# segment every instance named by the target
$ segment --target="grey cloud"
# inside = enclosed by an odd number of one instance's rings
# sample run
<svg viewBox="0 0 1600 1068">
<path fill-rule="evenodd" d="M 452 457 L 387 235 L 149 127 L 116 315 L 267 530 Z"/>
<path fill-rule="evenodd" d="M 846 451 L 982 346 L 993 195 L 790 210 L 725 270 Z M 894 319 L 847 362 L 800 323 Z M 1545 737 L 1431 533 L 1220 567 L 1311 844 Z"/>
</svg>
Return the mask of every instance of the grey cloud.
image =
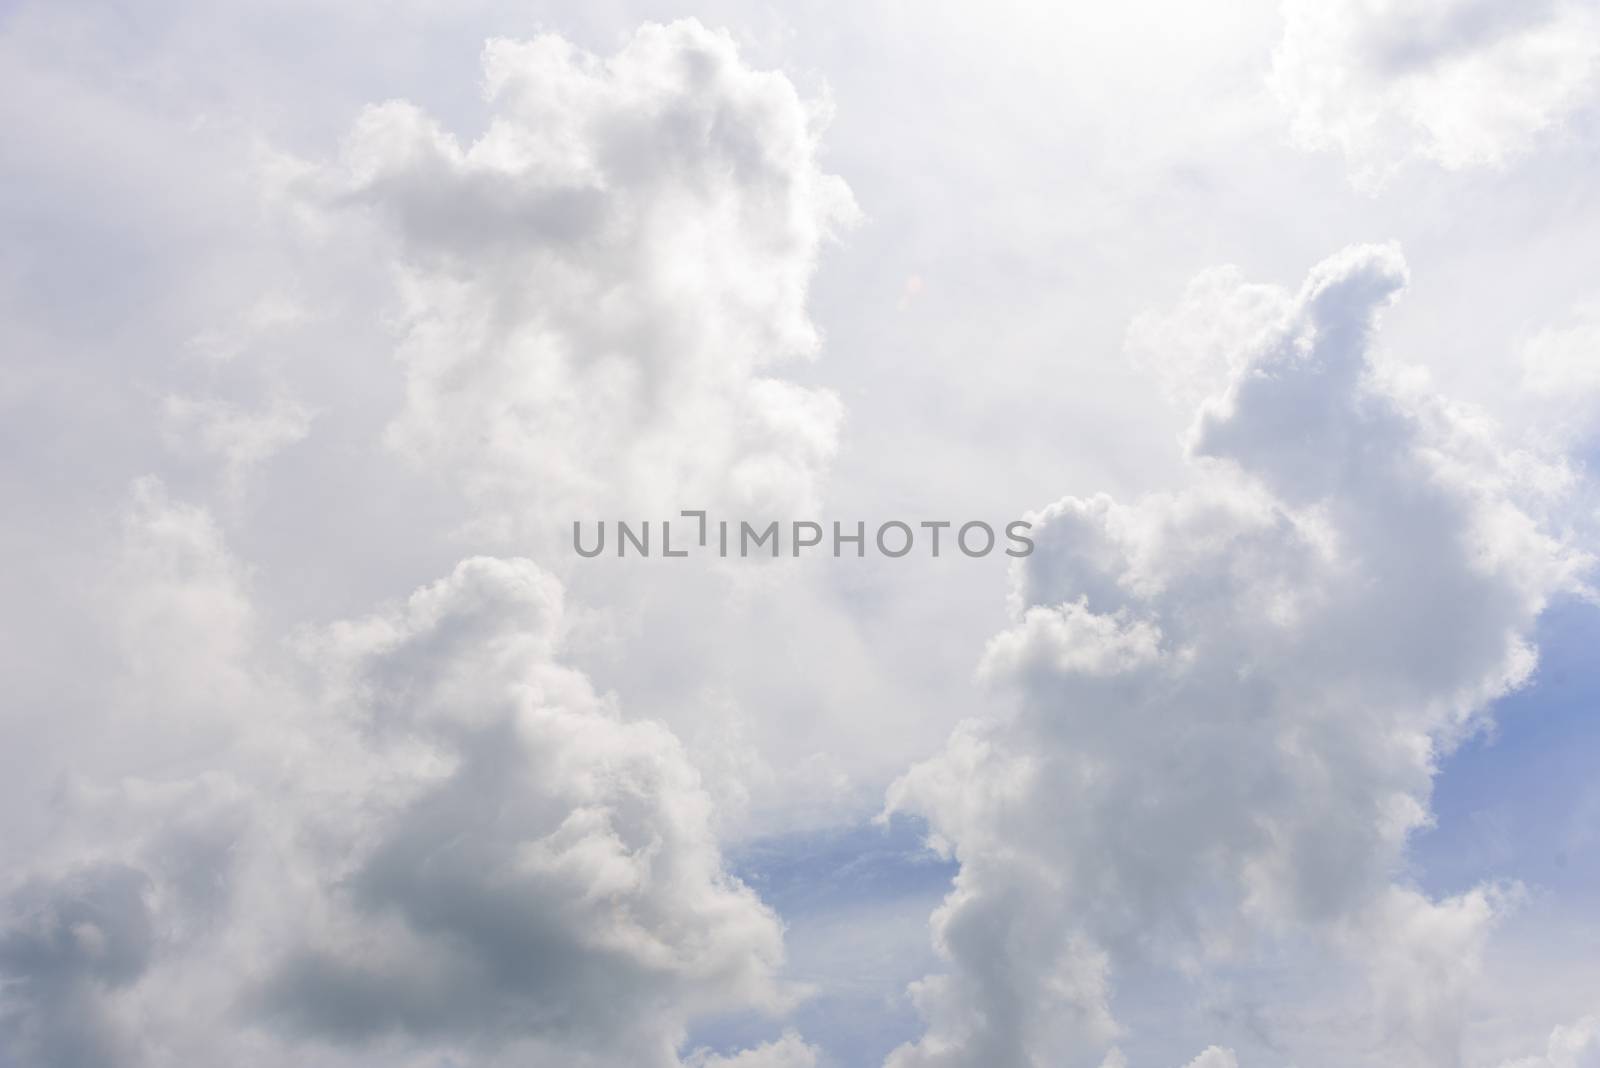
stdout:
<svg viewBox="0 0 1600 1068">
<path fill-rule="evenodd" d="M 156 943 L 147 897 L 152 883 L 141 870 L 112 861 L 84 867 L 55 878 L 32 877 L 13 892 L 0 915 L 0 985 L 7 993 L 0 1001 L 0 1036 L 22 1062 L 84 1068 L 118 1065 L 125 1039 L 103 1003 L 114 991 L 137 981 L 149 966 Z"/>
<path fill-rule="evenodd" d="M 629 720 L 559 658 L 564 623 L 561 585 L 528 561 L 472 558 L 402 602 L 358 619 L 300 632 L 281 664 L 263 643 L 249 608 L 249 581 L 202 510 L 176 503 L 147 482 L 129 506 L 122 595 L 140 609 L 127 654 L 155 650 L 120 709 L 140 747 L 90 748 L 58 804 L 69 834 L 16 861 L 19 878 L 0 936 L 0 1042 L 24 1064 L 158 1064 L 168 1051 L 233 1063 L 373 1064 L 403 1038 L 408 1056 L 464 1056 L 481 1065 L 555 1059 L 574 1063 L 676 1066 L 690 1019 L 729 1006 L 776 1013 L 795 996 L 775 976 L 783 960 L 782 926 L 752 892 L 725 873 L 712 826 L 712 805 L 679 741 L 659 724 Z M 50 876 L 43 857 L 124 857 Z M 215 718 L 218 699 L 241 714 L 225 731 Z M 153 777 L 151 762 L 166 750 L 166 773 Z"/>
<path fill-rule="evenodd" d="M 41 987 L 55 987 L 90 980 L 113 988 L 134 981 L 144 971 L 151 954 L 153 938 L 145 897 L 149 881 L 140 870 L 111 862 L 76 872 L 54 881 L 31 879 L 14 892 L 7 907 L 8 921 L 0 938 L 0 968 Z"/>
<path fill-rule="evenodd" d="M 709 805 L 675 738 L 652 723 L 625 723 L 573 673 L 547 663 L 560 619 L 559 587 L 526 563 L 477 559 L 412 597 L 402 612 L 340 626 L 324 644 L 342 663 L 342 693 L 359 704 L 343 709 L 357 723 L 428 738 L 449 771 L 422 779 L 414 795 L 361 832 L 368 846 L 353 869 L 325 887 L 338 929 L 293 951 L 261 994 L 268 1012 L 290 1027 L 350 1041 L 397 1029 L 421 1036 L 533 1035 L 590 1051 L 615 1047 L 642 1063 L 673 1063 L 674 1021 L 698 1006 L 741 1001 L 777 1006 L 783 996 L 770 978 L 783 953 L 777 921 L 749 891 L 725 877 L 709 829 Z"/>
</svg>

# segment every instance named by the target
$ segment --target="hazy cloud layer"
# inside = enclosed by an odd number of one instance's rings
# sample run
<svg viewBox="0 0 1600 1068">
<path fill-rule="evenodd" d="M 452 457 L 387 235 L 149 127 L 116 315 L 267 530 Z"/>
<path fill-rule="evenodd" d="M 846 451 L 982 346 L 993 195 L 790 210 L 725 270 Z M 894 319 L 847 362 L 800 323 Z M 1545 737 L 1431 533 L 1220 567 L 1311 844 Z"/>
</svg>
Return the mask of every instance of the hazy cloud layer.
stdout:
<svg viewBox="0 0 1600 1068">
<path fill-rule="evenodd" d="M 1376 186 L 1405 161 L 1420 157 L 1450 169 L 1498 165 L 1528 150 L 1534 142 L 1594 98 L 1600 66 L 1600 13 L 1586 0 L 1541 0 L 1513 5 L 1486 0 L 1393 0 L 1321 3 L 1310 0 L 1286 0 L 1284 35 L 1274 56 L 1272 84 L 1291 119 L 1293 137 L 1306 148 L 1341 152 L 1359 185 Z"/>
<path fill-rule="evenodd" d="M 1600 308 L 1588 307 L 1559 325 L 1547 326 L 1528 339 L 1521 352 L 1522 390 L 1540 428 L 1558 448 L 1572 449 L 1586 446 L 1600 430 Z"/>
</svg>

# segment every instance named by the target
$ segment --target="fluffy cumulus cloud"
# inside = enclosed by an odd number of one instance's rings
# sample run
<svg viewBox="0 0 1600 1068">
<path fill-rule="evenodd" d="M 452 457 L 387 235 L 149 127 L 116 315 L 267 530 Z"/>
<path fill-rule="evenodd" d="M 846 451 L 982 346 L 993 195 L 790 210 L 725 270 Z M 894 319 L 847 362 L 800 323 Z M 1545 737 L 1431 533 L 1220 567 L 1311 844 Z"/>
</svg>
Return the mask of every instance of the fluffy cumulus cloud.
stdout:
<svg viewBox="0 0 1600 1068">
<path fill-rule="evenodd" d="M 710 828 L 710 804 L 677 739 L 656 724 L 624 721 L 575 673 L 552 661 L 562 622 L 556 583 L 528 562 L 475 558 L 393 610 L 306 639 L 323 650 L 331 677 L 330 716 L 346 715 L 379 752 L 383 791 L 362 786 L 349 798 L 374 818 L 343 829 L 361 844 L 325 871 L 315 916 L 264 980 L 263 1009 L 290 1029 L 334 1039 L 371 1037 L 397 1030 L 425 1039 L 469 1044 L 487 1034 L 516 1041 L 521 1059 L 561 1059 L 610 1051 L 625 1063 L 673 1064 L 687 1014 L 732 1005 L 778 1008 L 783 997 L 770 976 L 782 957 L 781 929 L 751 892 L 725 876 Z"/>
<path fill-rule="evenodd" d="M 80 766 L 56 802 L 70 831 L 9 860 L 14 882 L 0 920 L 0 970 L 6 977 L 0 1032 L 18 1063 L 134 1065 L 193 1059 L 240 1064 L 529 1063 L 676 1065 L 687 1022 L 699 1011 L 782 1008 L 791 995 L 773 978 L 784 954 L 779 921 L 750 891 L 724 873 L 705 791 L 677 740 L 658 724 L 628 720 L 559 657 L 564 615 L 560 585 L 529 561 L 473 558 L 401 602 L 360 619 L 299 632 L 281 662 L 260 650 L 249 607 L 249 576 L 227 553 L 204 511 L 175 503 L 147 482 L 128 511 L 122 582 L 139 612 L 118 641 L 122 703 L 105 744 L 83 743 Z M 804 1065 L 810 1048 L 792 1036 L 750 1052 L 750 1064 Z"/>
<path fill-rule="evenodd" d="M 1291 119 L 1294 138 L 1307 148 L 1342 152 L 1359 184 L 1377 184 L 1408 158 L 1424 158 L 1450 169 L 1499 164 L 1529 148 L 1536 139 L 1594 97 L 1600 67 L 1600 13 L 1587 0 L 1541 0 L 1513 5 L 1486 0 L 1342 0 L 1332 3 L 1286 0 L 1284 35 L 1274 57 L 1272 85 Z"/>
<path fill-rule="evenodd" d="M 613 57 L 588 55 L 560 37 L 490 41 L 483 53 L 483 85 L 491 111 L 487 129 L 468 143 L 410 102 L 370 107 L 349 137 L 340 166 L 317 171 L 310 186 L 327 204 L 370 211 L 398 252 L 406 400 L 388 435 L 399 450 L 458 479 L 490 521 L 518 530 L 580 506 L 609 515 L 618 509 L 737 508 L 755 515 L 808 509 L 833 448 L 842 408 L 830 392 L 796 385 L 772 373 L 784 361 L 813 355 L 820 339 L 804 308 L 807 288 L 822 243 L 857 211 L 846 185 L 819 169 L 816 144 L 828 109 L 800 99 L 788 78 L 746 67 L 728 36 L 686 22 L 644 27 Z"/>
<path fill-rule="evenodd" d="M 1489 930 L 1518 897 L 1516 886 L 1483 885 L 1446 899 L 1427 897 L 1403 876 L 1407 836 L 1428 823 L 1431 783 L 1441 756 L 1482 720 L 1488 703 L 1527 680 L 1537 661 L 1529 634 L 1548 598 L 1581 582 L 1589 561 L 1539 525 L 1551 502 L 1531 495 L 1518 465 L 1471 414 L 1416 390 L 1371 355 L 1379 315 L 1406 285 L 1406 268 L 1394 247 L 1356 247 L 1319 264 L 1298 291 L 1242 286 L 1234 275 L 1207 273 L 1170 317 L 1145 320 L 1135 338 L 1159 347 L 1185 390 L 1210 381 L 1189 433 L 1192 486 L 1130 503 L 1070 496 L 1037 513 L 1037 551 L 1014 571 L 1013 625 L 990 642 L 984 668 L 1006 711 L 964 723 L 941 754 L 909 771 L 891 790 L 891 809 L 921 813 L 961 866 L 954 888 L 932 920 L 937 946 L 951 966 L 913 989 L 928 1031 L 889 1059 L 892 1066 L 1094 1065 L 1129 1032 L 1117 1012 L 1115 978 L 1130 967 L 1170 969 L 1203 990 L 1207 979 L 1293 956 L 1296 984 L 1318 972 L 1317 1013 L 1284 1004 L 1261 1022 L 1290 1054 L 1322 1020 L 1305 1059 L 1446 1066 L 1460 1064 L 1463 1017 Z M 1234 1064 L 1232 1053 L 1213 1048 L 1195 1064 Z"/>
<path fill-rule="evenodd" d="M 29 757 L 8 777 L 0 904 L 0 1062 L 21 1065 L 524 1065 L 811 1068 L 817 1052 L 795 1033 L 723 1054 L 688 1049 L 691 1025 L 706 1014 L 784 1012 L 799 992 L 780 979 L 784 930 L 775 914 L 724 868 L 710 795 L 679 739 L 663 725 L 630 713 L 564 660 L 569 613 L 560 581 L 529 559 L 476 556 L 391 589 L 394 598 L 332 622 L 293 624 L 264 592 L 284 574 L 240 555 L 250 538 L 229 527 L 246 483 L 291 445 L 327 459 L 381 429 L 340 403 L 242 402 L 191 389 L 154 395 L 152 419 L 186 479 L 139 478 L 121 503 L 83 488 L 72 558 L 51 595 L 81 610 L 71 670 L 54 677 L 48 717 L 4 706 Z M 802 305 L 821 241 L 854 211 L 847 190 L 815 163 L 821 110 L 802 101 L 785 78 L 748 69 L 727 37 L 690 23 L 643 28 L 612 58 L 588 56 L 555 36 L 486 47 L 489 129 L 465 147 L 414 106 L 392 102 L 365 112 L 338 163 L 287 165 L 301 211 L 333 243 L 369 239 L 391 248 L 404 301 L 398 362 L 387 364 L 400 405 L 386 438 L 440 480 L 466 488 L 467 523 L 507 530 L 576 500 L 611 508 L 809 501 L 830 453 L 840 410 L 830 395 L 771 378 L 766 369 L 819 345 Z"/>
<path fill-rule="evenodd" d="M 752 893 L 724 876 L 710 827 L 709 801 L 676 738 L 652 723 L 626 723 L 575 673 L 551 661 L 560 635 L 560 591 L 533 563 L 476 558 L 391 611 L 315 636 L 334 680 L 330 711 L 347 710 L 361 732 L 405 769 L 383 766 L 384 794 L 401 787 L 392 806 L 350 830 L 364 846 L 327 872 L 325 910 L 271 972 L 262 992 L 267 1009 L 290 1028 L 336 1039 L 397 1031 L 461 1043 L 489 1033 L 537 1042 L 519 1057 L 562 1057 L 563 1043 L 594 1054 L 611 1049 L 625 1063 L 672 1063 L 686 1013 L 734 1004 L 776 1008 L 782 996 L 770 977 L 783 952 L 778 922 Z M 377 791 L 361 788 L 348 804 L 372 807 Z"/>
</svg>

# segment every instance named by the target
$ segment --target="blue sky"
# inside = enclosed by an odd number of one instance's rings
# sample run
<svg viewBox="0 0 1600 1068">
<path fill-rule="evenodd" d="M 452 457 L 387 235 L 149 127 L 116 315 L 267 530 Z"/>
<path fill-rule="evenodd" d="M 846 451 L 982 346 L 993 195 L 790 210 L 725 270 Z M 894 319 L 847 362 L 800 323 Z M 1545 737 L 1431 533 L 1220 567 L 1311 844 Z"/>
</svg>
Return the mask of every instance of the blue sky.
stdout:
<svg viewBox="0 0 1600 1068">
<path fill-rule="evenodd" d="M 1417 836 L 1412 852 L 1421 882 L 1432 890 L 1451 893 L 1486 878 L 1523 880 L 1541 896 L 1548 894 L 1568 908 L 1590 907 L 1600 870 L 1593 843 L 1599 800 L 1594 772 L 1600 753 L 1600 672 L 1596 670 L 1596 651 L 1600 649 L 1600 610 L 1586 601 L 1570 601 L 1553 605 L 1542 618 L 1536 635 L 1541 657 L 1538 672 L 1529 685 L 1495 704 L 1493 728 L 1473 737 L 1445 760 L 1435 788 L 1434 807 L 1437 826 Z"/>
</svg>

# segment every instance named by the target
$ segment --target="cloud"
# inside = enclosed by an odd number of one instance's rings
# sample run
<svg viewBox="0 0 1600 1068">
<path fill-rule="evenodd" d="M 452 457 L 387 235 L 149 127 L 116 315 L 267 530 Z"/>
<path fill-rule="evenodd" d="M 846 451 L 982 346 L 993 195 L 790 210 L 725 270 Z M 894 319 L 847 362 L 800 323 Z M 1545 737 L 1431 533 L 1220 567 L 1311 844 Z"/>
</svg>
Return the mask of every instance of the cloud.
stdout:
<svg viewBox="0 0 1600 1068">
<path fill-rule="evenodd" d="M 1488 931 L 1515 899 L 1515 887 L 1483 886 L 1449 898 L 1431 899 L 1403 880 L 1406 838 L 1429 821 L 1430 786 L 1440 758 L 1533 669 L 1532 625 L 1550 596 L 1576 585 L 1590 561 L 1546 532 L 1519 503 L 1521 480 L 1457 408 L 1412 389 L 1369 356 L 1381 312 L 1406 286 L 1406 267 L 1393 246 L 1350 247 L 1315 267 L 1298 293 L 1228 292 L 1229 275 L 1207 274 L 1167 321 L 1147 320 L 1146 336 L 1207 339 L 1212 394 L 1199 404 L 1188 438 L 1193 485 L 1133 503 L 1067 497 L 1036 514 L 1036 552 L 1014 570 L 1013 625 L 990 642 L 984 668 L 1007 708 L 961 725 L 940 755 L 913 768 L 890 789 L 890 810 L 919 813 L 962 865 L 953 890 L 932 919 L 937 946 L 952 967 L 913 989 L 929 1030 L 889 1058 L 892 1067 L 1095 1063 L 1125 1029 L 1115 1013 L 1115 975 L 1140 964 L 1200 980 L 1220 969 L 1273 960 L 1272 946 L 1296 945 L 1299 975 L 1323 975 L 1338 1023 L 1305 1051 L 1348 1047 L 1345 1063 L 1458 1064 L 1463 1013 Z M 1353 969 L 1368 995 L 1333 997 Z M 1307 1038 L 1290 1026 L 1271 1037 L 1292 1052 Z"/>
<path fill-rule="evenodd" d="M 815 1068 L 818 1062 L 816 1050 L 791 1032 L 785 1034 L 778 1040 L 745 1050 L 731 1056 L 708 1054 L 691 1057 L 687 1063 L 687 1068 Z"/>
<path fill-rule="evenodd" d="M 1600 391 L 1600 324 L 1586 321 L 1574 326 L 1544 330 L 1530 340 L 1523 354 L 1527 388 L 1541 394 L 1550 395 L 1578 391 L 1588 394 Z"/>
<path fill-rule="evenodd" d="M 782 929 L 774 914 L 723 869 L 707 795 L 677 738 L 651 721 L 629 720 L 560 659 L 565 613 L 560 584 L 528 560 L 470 559 L 401 603 L 350 621 L 303 630 L 280 659 L 250 609 L 251 573 L 233 560 L 204 510 L 173 502 L 157 482 L 142 482 L 129 505 L 112 592 L 128 612 L 110 674 L 117 707 L 106 738 L 80 740 L 75 774 L 57 789 L 56 836 L 14 856 L 0 924 L 0 1041 L 23 1063 L 147 1064 L 175 1050 L 208 1062 L 369 1064 L 396 1052 L 482 1064 L 542 1062 L 676 1066 L 689 1019 L 712 1010 L 780 1011 L 795 995 L 774 978 L 783 958 Z M 807 1065 L 805 1044 L 788 1037 L 736 1064 Z"/>
<path fill-rule="evenodd" d="M 1550 1036 L 1545 1054 L 1506 1062 L 1501 1068 L 1593 1068 L 1600 1063 L 1600 1017 L 1590 1016 L 1573 1024 L 1556 1027 Z"/>
<path fill-rule="evenodd" d="M 540 549 L 569 519 L 678 509 L 803 513 L 827 481 L 843 409 L 802 363 L 822 347 L 804 303 L 819 257 L 855 209 L 818 143 L 828 108 L 694 22 L 628 33 L 622 9 L 425 4 L 404 10 L 100 13 L 24 5 L 3 30 L 18 241 L 0 269 L 10 351 L 4 375 L 9 568 L 0 757 L 0 1060 L 9 1064 L 470 1065 L 810 1066 L 828 1057 L 793 1033 L 745 1050 L 699 1051 L 701 1015 L 782 1013 L 790 1004 L 779 919 L 726 871 L 717 836 L 831 820 L 944 735 L 975 641 L 929 605 L 983 593 L 980 570 L 664 572 L 582 567 Z M 1172 392 L 1197 412 L 1195 489 L 1136 504 L 1106 496 L 1053 504 L 1003 630 L 972 599 L 986 677 L 1010 703 L 905 780 L 901 802 L 937 812 L 935 834 L 966 866 L 940 928 L 951 971 L 917 987 L 930 1034 L 902 1060 L 1096 1056 L 1116 1040 L 1141 1064 L 1182 1064 L 1211 1039 L 1252 1054 L 1234 1016 L 1176 1037 L 1156 1057 L 1134 1034 L 1151 960 L 1199 982 L 1271 942 L 1296 999 L 1321 1003 L 1320 971 L 1346 962 L 1371 989 L 1371 1005 L 1334 990 L 1326 1019 L 1263 1014 L 1318 1062 L 1445 1048 L 1486 937 L 1517 891 L 1491 885 L 1439 900 L 1406 882 L 1395 844 L 1426 815 L 1430 763 L 1529 662 L 1492 639 L 1522 626 L 1513 594 L 1560 584 L 1522 465 L 1459 412 L 1401 388 L 1266 366 L 1260 353 L 1312 317 L 1304 296 L 1220 270 L 1146 325 L 1152 350 L 1194 350 Z M 1105 231 L 1176 196 L 1212 198 L 1217 155 L 1170 127 L 1169 88 L 1208 85 L 1224 140 L 1251 140 L 1256 21 L 1200 18 L 1217 47 L 1093 14 L 1030 22 L 1030 55 L 1095 42 L 1066 140 L 969 105 L 974 77 L 999 101 L 1049 97 L 1059 65 L 1015 63 L 1016 27 L 976 43 L 960 18 L 918 23 L 892 86 L 845 41 L 908 44 L 900 23 L 819 36 L 746 21 L 740 39 L 860 84 L 844 139 L 892 208 L 819 321 L 880 356 L 833 378 L 867 413 L 845 502 L 1009 510 L 1043 469 L 1106 458 L 1071 446 L 1117 424 L 1104 474 L 1143 486 L 1152 472 L 1137 386 L 1037 342 L 1070 321 L 1084 353 L 1103 352 L 1125 282 L 1193 252 L 1193 227 L 1161 228 L 1080 265 L 1076 299 L 1032 300 L 1061 281 L 1060 236 Z M 805 1031 L 849 1064 L 862 1035 L 906 1037 L 877 994 L 925 967 L 885 903 L 842 902 L 809 929 L 799 972 L 828 983 Z M 1432 473 L 1382 483 L 1356 462 L 1323 393 L 1406 413 L 1369 440 Z M 461 64 L 489 22 L 512 31 L 543 18 L 621 50 L 592 54 L 552 36 L 488 47 L 480 103 Z M 1451 518 L 1426 489 L 1453 485 L 1483 582 L 1450 570 L 1467 553 L 1403 551 L 1411 515 L 1436 549 Z M 1093 379 L 1077 398 L 1015 395 L 1033 373 Z M 1270 195 L 1272 160 L 1244 153 L 1243 197 Z M 1420 605 L 1357 595 L 1415 573 Z M 1585 365 L 1566 360 L 1548 393 L 1566 403 Z M 982 389 L 964 371 L 976 349 L 999 359 Z M 351 118 L 376 86 L 408 95 Z M 1119 175 L 1073 164 L 1098 143 Z M 912 350 L 924 381 L 885 383 Z M 898 295 L 909 335 L 883 334 Z M 1293 239 L 1258 233 L 1269 259 Z"/>
<path fill-rule="evenodd" d="M 121 1038 L 102 1004 L 116 989 L 136 981 L 148 965 L 154 939 L 144 874 L 123 864 L 92 864 L 53 881 L 37 877 L 25 882 L 11 895 L 0 928 L 0 975 L 7 979 L 10 993 L 0 1005 L 0 1027 L 9 1033 L 12 1053 L 28 1064 L 115 1065 Z"/>
<path fill-rule="evenodd" d="M 1581 444 L 1600 430 L 1600 308 L 1589 307 L 1572 316 L 1572 321 L 1541 330 L 1527 341 L 1521 352 L 1522 390 L 1526 401 L 1537 415 L 1541 429 L 1559 445 Z"/>
<path fill-rule="evenodd" d="M 692 1024 L 706 1013 L 781 1014 L 804 992 L 783 981 L 783 924 L 722 862 L 713 797 L 677 736 L 656 720 L 632 717 L 568 661 L 569 612 L 562 583 L 529 559 L 472 556 L 399 602 L 372 604 L 372 585 L 393 594 L 417 584 L 409 569 L 441 542 L 414 484 L 434 480 L 464 491 L 441 525 L 520 535 L 558 529 L 578 503 L 605 518 L 687 506 L 803 509 L 819 490 L 842 409 L 831 394 L 776 377 L 775 367 L 818 351 L 804 298 L 822 243 L 856 213 L 847 188 L 816 162 L 825 106 L 803 101 L 785 77 L 748 68 L 727 36 L 688 22 L 640 29 L 614 57 L 589 56 L 557 37 L 491 41 L 483 55 L 490 124 L 466 145 L 415 106 L 394 101 L 365 111 L 335 162 L 297 161 L 254 145 L 260 212 L 287 232 L 262 238 L 272 270 L 238 264 L 234 299 L 163 310 L 184 360 L 126 379 L 162 403 L 149 452 L 122 456 L 91 434 L 97 466 L 45 522 L 72 533 L 69 547 L 38 534 L 50 598 L 71 621 L 70 657 L 19 673 L 28 686 L 4 708 L 25 760 L 8 761 L 4 880 L 0 884 L 0 1061 L 130 1066 L 174 1062 L 329 1066 L 553 1063 L 677 1068 Z M 401 300 L 395 361 L 369 363 L 362 339 L 375 264 L 391 268 Z M 691 1062 L 798 1068 L 815 1063 L 814 1049 L 788 1033 L 762 1046 Z M 104 420 L 65 379 L 39 424 L 129 429 L 121 407 Z M 281 585 L 314 584 L 317 561 L 331 563 L 342 606 L 308 624 Z M 250 489 L 273 519 L 230 528 L 239 511 L 192 502 L 198 487 L 230 499 L 270 456 L 277 460 Z M 284 536 L 327 506 L 334 545 Z M 135 480 L 120 511 L 105 497 L 147 462 L 179 471 Z M 354 557 L 388 557 L 369 585 L 344 585 Z M 392 529 L 368 503 L 393 496 L 412 529 Z M 221 304 L 243 307 L 235 328 L 199 330 Z M 417 465 L 367 455 L 379 433 Z"/>
<path fill-rule="evenodd" d="M 725 875 L 710 827 L 710 803 L 677 740 L 657 724 L 624 721 L 578 674 L 550 660 L 559 642 L 563 607 L 555 581 L 527 562 L 476 558 L 460 564 L 449 578 L 419 590 L 401 607 L 306 639 L 327 652 L 333 710 L 403 762 L 383 769 L 385 777 L 415 776 L 407 796 L 356 829 L 362 846 L 349 865 L 324 874 L 325 921 L 296 940 L 264 985 L 264 1008 L 291 1029 L 337 1039 L 358 1039 L 399 1029 L 425 1040 L 536 1039 L 550 1050 L 615 1051 L 620 1063 L 672 1064 L 687 1013 L 729 1006 L 780 1007 L 785 997 L 771 977 L 782 958 L 781 928 L 753 893 Z"/>
<path fill-rule="evenodd" d="M 1231 1050 L 1211 1045 L 1187 1065 L 1186 1068 L 1238 1068 L 1238 1062 L 1234 1054 Z"/>
<path fill-rule="evenodd" d="M 1291 120 L 1294 139 L 1306 149 L 1342 153 L 1358 185 L 1376 186 L 1407 160 L 1423 158 L 1451 170 L 1499 165 L 1529 149 L 1537 138 L 1591 99 L 1600 69 L 1600 15 L 1584 0 L 1547 0 L 1510 6 L 1486 0 L 1394 0 L 1331 3 L 1285 0 L 1285 32 L 1274 55 L 1271 84 Z"/>
<path fill-rule="evenodd" d="M 176 449 L 190 448 L 219 458 L 225 487 L 230 494 L 238 495 L 249 471 L 285 448 L 305 439 L 311 430 L 312 413 L 304 406 L 286 397 L 276 397 L 257 410 L 249 410 L 214 397 L 197 397 L 174 394 L 164 398 L 163 409 L 169 443 Z"/>
<path fill-rule="evenodd" d="M 813 507 L 843 410 L 833 394 L 775 377 L 774 367 L 815 354 L 821 341 L 804 308 L 808 284 L 825 239 L 857 215 L 848 187 L 818 167 L 817 142 L 827 109 L 802 100 L 785 76 L 749 69 L 728 36 L 686 21 L 642 27 L 613 57 L 595 57 L 552 35 L 525 41 L 492 39 L 483 51 L 484 91 L 492 113 L 484 133 L 466 144 L 416 105 L 396 100 L 367 109 L 350 134 L 339 165 L 319 168 L 307 189 L 331 209 L 362 209 L 374 219 L 393 250 L 401 295 L 399 359 L 406 372 L 406 403 L 387 431 L 390 444 L 423 465 L 459 480 L 483 522 L 516 532 L 582 506 L 590 514 L 697 507 L 739 509 L 754 515 L 801 512 Z"/>
</svg>

